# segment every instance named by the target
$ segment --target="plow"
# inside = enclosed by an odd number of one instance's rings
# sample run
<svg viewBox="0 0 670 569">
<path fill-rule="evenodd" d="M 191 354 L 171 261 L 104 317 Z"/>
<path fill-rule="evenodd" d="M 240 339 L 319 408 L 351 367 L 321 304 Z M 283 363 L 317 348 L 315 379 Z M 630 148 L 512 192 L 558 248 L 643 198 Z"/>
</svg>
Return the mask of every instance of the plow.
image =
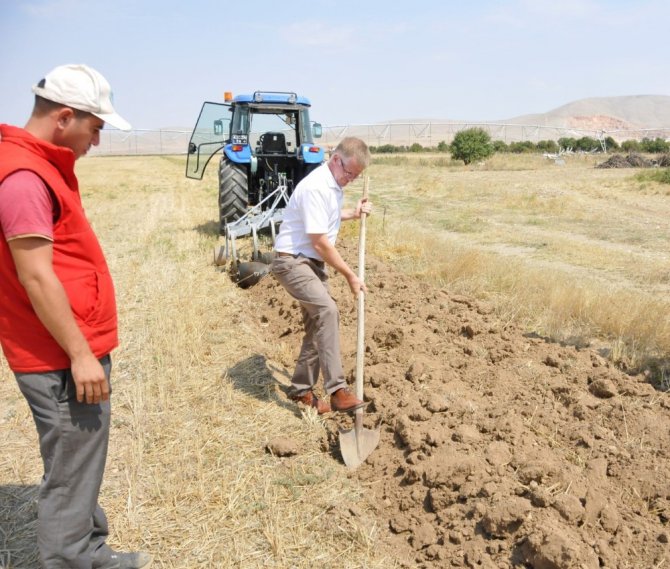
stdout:
<svg viewBox="0 0 670 569">
<path fill-rule="evenodd" d="M 279 175 L 279 183 L 276 188 L 238 219 L 230 223 L 226 222 L 223 233 L 225 240 L 224 244 L 215 249 L 214 264 L 218 266 L 225 266 L 229 261 L 231 277 L 241 288 L 247 288 L 255 284 L 269 272 L 274 255 L 272 251 L 278 227 L 282 220 L 283 208 L 280 206 L 288 201 L 288 186 L 285 175 Z M 252 252 L 248 261 L 241 261 L 236 240 L 241 237 L 251 237 L 251 244 Z M 260 235 L 269 233 L 271 240 L 270 250 L 262 252 Z"/>
</svg>

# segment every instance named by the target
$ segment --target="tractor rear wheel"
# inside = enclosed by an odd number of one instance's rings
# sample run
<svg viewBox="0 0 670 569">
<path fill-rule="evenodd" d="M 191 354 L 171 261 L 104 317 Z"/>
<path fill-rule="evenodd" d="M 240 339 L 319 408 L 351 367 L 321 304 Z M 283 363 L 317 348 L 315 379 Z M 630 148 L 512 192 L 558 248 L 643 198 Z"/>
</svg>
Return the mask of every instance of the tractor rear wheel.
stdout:
<svg viewBox="0 0 670 569">
<path fill-rule="evenodd" d="M 247 175 L 245 166 L 236 164 L 224 157 L 220 163 L 219 176 L 219 202 L 220 224 L 220 234 L 224 236 L 226 224 L 236 220 L 246 213 L 248 202 L 248 186 Z"/>
</svg>

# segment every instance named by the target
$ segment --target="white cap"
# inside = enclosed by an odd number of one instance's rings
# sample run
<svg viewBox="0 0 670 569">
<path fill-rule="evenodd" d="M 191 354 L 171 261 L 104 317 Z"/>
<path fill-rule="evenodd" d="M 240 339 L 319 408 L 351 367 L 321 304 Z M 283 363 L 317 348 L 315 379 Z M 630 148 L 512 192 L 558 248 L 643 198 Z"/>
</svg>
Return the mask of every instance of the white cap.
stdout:
<svg viewBox="0 0 670 569">
<path fill-rule="evenodd" d="M 131 130 L 131 125 L 114 111 L 113 104 L 113 98 L 111 88 L 108 82 L 99 72 L 83 64 L 72 64 L 57 67 L 50 72 L 36 85 L 32 89 L 33 93 L 45 99 L 76 109 L 93 114 L 115 128 L 126 131 Z"/>
</svg>

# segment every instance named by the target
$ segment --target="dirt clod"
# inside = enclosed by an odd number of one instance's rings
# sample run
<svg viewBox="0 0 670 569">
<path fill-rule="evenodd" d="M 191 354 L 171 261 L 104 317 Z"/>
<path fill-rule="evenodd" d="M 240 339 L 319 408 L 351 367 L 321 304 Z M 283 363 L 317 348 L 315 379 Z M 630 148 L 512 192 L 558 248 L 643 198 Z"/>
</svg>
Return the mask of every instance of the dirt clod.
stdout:
<svg viewBox="0 0 670 569">
<path fill-rule="evenodd" d="M 298 454 L 298 447 L 295 441 L 286 437 L 275 437 L 266 444 L 266 450 L 276 457 L 286 457 L 293 456 Z"/>
</svg>

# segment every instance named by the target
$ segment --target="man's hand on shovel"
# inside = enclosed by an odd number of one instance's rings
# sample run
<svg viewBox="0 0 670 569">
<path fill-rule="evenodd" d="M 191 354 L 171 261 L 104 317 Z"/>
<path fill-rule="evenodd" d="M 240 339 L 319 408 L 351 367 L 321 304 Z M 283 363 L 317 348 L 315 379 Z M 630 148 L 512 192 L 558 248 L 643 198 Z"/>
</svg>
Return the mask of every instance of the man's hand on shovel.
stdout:
<svg viewBox="0 0 670 569">
<path fill-rule="evenodd" d="M 352 272 L 352 275 L 347 278 L 348 284 L 352 293 L 354 297 L 358 297 L 359 292 L 368 293 L 367 288 L 365 284 L 359 277 L 359 276 Z"/>
<path fill-rule="evenodd" d="M 373 205 L 366 195 L 358 200 L 355 212 L 355 219 L 363 219 L 371 214 L 373 209 Z M 357 299 L 360 290 L 364 293 L 368 293 L 368 289 L 362 279 L 362 275 L 358 274 L 353 274 L 347 279 L 351 291 Z"/>
<path fill-rule="evenodd" d="M 356 209 L 356 219 L 360 219 L 362 214 L 369 216 L 372 212 L 373 206 L 367 197 L 363 197 L 358 201 Z"/>
</svg>

